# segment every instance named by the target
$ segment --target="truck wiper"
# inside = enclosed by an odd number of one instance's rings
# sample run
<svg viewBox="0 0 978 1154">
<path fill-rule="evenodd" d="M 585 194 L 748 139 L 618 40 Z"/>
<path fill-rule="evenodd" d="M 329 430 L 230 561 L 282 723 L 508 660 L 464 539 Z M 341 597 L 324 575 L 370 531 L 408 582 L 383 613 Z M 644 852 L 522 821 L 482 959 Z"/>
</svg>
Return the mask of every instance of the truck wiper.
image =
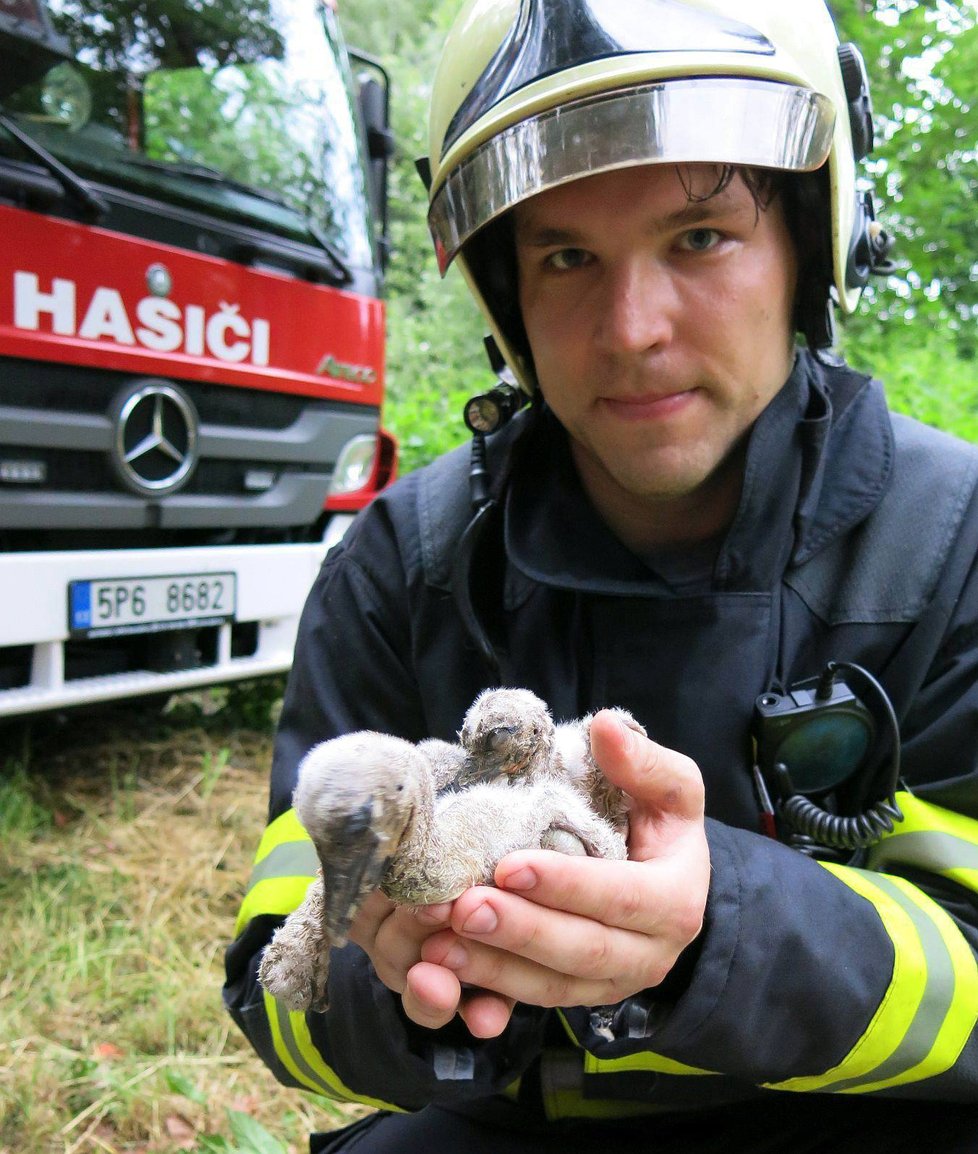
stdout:
<svg viewBox="0 0 978 1154">
<path fill-rule="evenodd" d="M 7 115 L 0 110 L 0 126 L 49 171 L 59 181 L 68 197 L 80 207 L 87 218 L 97 221 L 108 213 L 110 206 L 83 179 L 54 156 Z"/>
<path fill-rule="evenodd" d="M 323 251 L 329 262 L 335 268 L 337 285 L 349 284 L 353 279 L 353 275 L 349 266 L 334 246 L 322 232 L 318 225 L 308 217 L 304 217 L 304 222 L 308 231 Z"/>
<path fill-rule="evenodd" d="M 262 190 L 229 177 L 218 169 L 194 162 L 164 162 L 143 157 L 127 159 L 126 163 L 132 166 L 161 172 L 207 183 L 225 185 L 237 191 L 244 192 L 258 199 L 268 201 L 282 207 L 287 207 L 287 203 L 283 197 L 271 192 Z"/>
<path fill-rule="evenodd" d="M 346 261 L 313 220 L 293 209 L 286 199 L 272 192 L 259 189 L 229 177 L 217 170 L 205 165 L 185 162 L 165 163 L 143 158 L 127 162 L 137 167 L 152 169 L 214 184 L 220 184 L 294 212 L 300 217 L 307 231 L 325 255 L 328 275 L 336 285 L 348 285 L 353 279 L 353 274 Z"/>
</svg>

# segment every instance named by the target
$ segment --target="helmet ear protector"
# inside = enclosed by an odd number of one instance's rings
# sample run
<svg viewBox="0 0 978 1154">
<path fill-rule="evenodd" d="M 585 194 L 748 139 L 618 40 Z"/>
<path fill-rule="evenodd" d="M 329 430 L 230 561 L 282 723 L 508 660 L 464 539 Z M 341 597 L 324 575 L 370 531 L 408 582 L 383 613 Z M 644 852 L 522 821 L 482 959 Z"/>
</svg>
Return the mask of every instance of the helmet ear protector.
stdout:
<svg viewBox="0 0 978 1154">
<path fill-rule="evenodd" d="M 870 190 L 856 193 L 856 210 L 853 234 L 846 271 L 846 284 L 853 289 L 862 289 L 873 275 L 890 275 L 896 268 L 889 256 L 893 241 L 876 219 L 874 200 Z M 848 108 L 854 160 L 859 163 L 873 151 L 875 138 L 869 82 L 864 60 L 858 48 L 852 42 L 839 45 L 838 54 Z"/>
<path fill-rule="evenodd" d="M 839 44 L 838 57 L 848 106 L 854 158 L 857 162 L 863 160 L 872 152 L 875 136 L 872 115 L 872 108 L 868 76 L 862 54 L 854 43 Z"/>
</svg>

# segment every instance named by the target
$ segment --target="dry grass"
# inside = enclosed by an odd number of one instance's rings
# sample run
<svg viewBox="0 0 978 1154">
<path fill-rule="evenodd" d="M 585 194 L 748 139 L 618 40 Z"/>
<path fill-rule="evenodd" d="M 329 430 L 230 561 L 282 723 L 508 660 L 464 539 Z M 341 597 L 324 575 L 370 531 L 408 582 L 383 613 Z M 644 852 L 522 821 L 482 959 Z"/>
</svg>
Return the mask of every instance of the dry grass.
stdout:
<svg viewBox="0 0 978 1154">
<path fill-rule="evenodd" d="M 48 718 L 0 733 L 0 1154 L 66 1154 L 195 1151 L 205 1154 L 274 1154 L 304 1150 L 309 1129 L 330 1129 L 349 1117 L 344 1108 L 278 1086 L 235 1029 L 221 1006 L 222 956 L 264 821 L 271 726 L 242 728 L 239 710 L 210 711 L 216 695 L 177 700 L 179 708 L 166 716 L 144 709 L 118 709 L 56 725 Z"/>
</svg>

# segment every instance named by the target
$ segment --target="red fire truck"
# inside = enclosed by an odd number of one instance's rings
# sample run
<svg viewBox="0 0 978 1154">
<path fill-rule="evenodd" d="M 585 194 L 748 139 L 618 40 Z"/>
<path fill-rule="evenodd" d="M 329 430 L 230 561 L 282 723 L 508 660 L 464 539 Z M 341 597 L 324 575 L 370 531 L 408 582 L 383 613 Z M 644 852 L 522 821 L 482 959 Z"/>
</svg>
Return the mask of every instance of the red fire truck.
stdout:
<svg viewBox="0 0 978 1154">
<path fill-rule="evenodd" d="M 373 66 L 356 84 L 332 4 L 318 0 L 195 0 L 0 0 L 0 717 L 254 677 L 288 669 L 301 605 L 325 551 L 352 517 L 394 475 L 396 446 L 379 424 L 384 382 L 383 268 L 386 158 L 390 150 L 385 77 Z"/>
</svg>

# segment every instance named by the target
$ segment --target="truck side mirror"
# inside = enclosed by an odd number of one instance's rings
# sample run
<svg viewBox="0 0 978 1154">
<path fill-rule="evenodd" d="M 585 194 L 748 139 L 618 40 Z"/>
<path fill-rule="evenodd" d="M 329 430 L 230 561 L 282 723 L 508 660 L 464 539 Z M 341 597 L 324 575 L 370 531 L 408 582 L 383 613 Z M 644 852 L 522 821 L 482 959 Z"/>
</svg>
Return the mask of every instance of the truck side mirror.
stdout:
<svg viewBox="0 0 978 1154">
<path fill-rule="evenodd" d="M 361 70 L 358 76 L 358 90 L 361 119 L 366 140 L 369 174 L 373 207 L 380 230 L 377 240 L 378 254 L 382 266 L 386 264 L 390 246 L 388 231 L 388 173 L 390 160 L 394 152 L 394 137 L 390 127 L 390 75 L 376 59 L 358 51 L 351 50 L 350 55 L 355 65 Z"/>
<path fill-rule="evenodd" d="M 54 31 L 47 13 L 38 0 L 25 0 L 19 3 L 0 3 L 0 57 L 3 61 L 3 68 L 0 72 L 0 98 L 5 97 L 19 88 L 40 78 L 53 66 L 72 59 L 68 41 Z"/>
</svg>

